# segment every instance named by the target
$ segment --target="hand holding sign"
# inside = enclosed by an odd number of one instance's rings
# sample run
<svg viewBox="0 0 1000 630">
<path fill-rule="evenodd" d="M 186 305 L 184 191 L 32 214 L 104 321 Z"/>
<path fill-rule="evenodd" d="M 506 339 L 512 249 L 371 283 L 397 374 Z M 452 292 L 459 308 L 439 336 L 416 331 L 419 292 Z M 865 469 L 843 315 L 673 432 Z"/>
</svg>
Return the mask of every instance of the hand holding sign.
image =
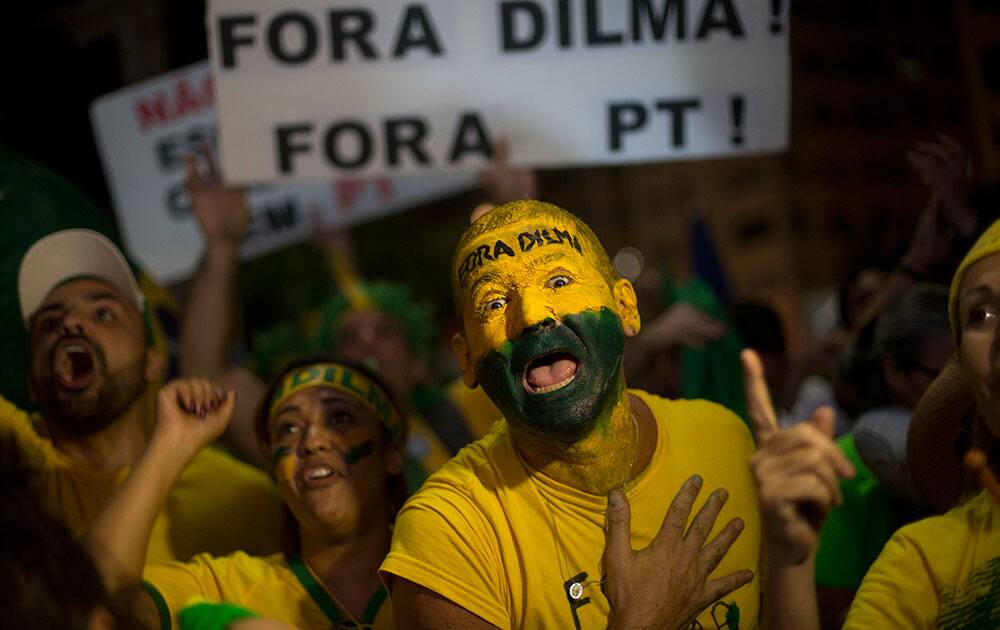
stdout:
<svg viewBox="0 0 1000 630">
<path fill-rule="evenodd" d="M 688 519 L 702 484 L 701 478 L 695 475 L 685 482 L 671 503 L 658 534 L 646 549 L 634 550 L 631 545 L 630 507 L 624 494 L 618 491 L 610 493 L 607 516 L 607 539 L 602 563 L 606 574 L 605 592 L 611 607 L 608 628 L 634 628 L 685 627 L 709 605 L 751 581 L 753 577 L 752 571 L 744 570 L 714 579 L 708 579 L 742 531 L 743 521 L 737 518 L 730 521 L 714 539 L 707 539 L 728 496 L 724 489 L 717 489 L 708 499 L 688 526 Z"/>
<path fill-rule="evenodd" d="M 227 187 L 221 178 L 214 158 L 208 146 L 202 145 L 201 156 L 206 166 L 206 171 L 203 175 L 198 169 L 194 155 L 187 155 L 187 173 L 185 184 L 190 197 L 193 209 L 209 245 L 224 244 L 238 246 L 245 235 L 251 220 L 250 210 L 244 189 Z"/>
<path fill-rule="evenodd" d="M 826 406 L 816 410 L 809 420 L 784 431 L 780 430 L 764 377 L 760 357 L 753 350 L 744 350 L 741 355 L 748 410 L 757 440 L 758 451 L 751 459 L 751 466 L 758 488 L 770 567 L 801 565 L 816 551 L 820 529 L 830 508 L 841 503 L 840 479 L 853 477 L 855 469 L 833 442 L 834 418 L 832 410 Z"/>
</svg>

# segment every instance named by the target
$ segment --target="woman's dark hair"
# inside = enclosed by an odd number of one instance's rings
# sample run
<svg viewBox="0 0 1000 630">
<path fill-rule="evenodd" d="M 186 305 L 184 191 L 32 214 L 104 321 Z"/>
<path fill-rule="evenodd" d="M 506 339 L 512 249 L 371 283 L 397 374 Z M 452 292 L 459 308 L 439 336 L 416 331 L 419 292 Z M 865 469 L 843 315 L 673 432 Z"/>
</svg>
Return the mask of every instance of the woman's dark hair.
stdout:
<svg viewBox="0 0 1000 630">
<path fill-rule="evenodd" d="M 142 627 L 128 609 L 106 592 L 102 578 L 89 554 L 71 535 L 64 525 L 47 513 L 36 494 L 36 472 L 30 467 L 15 437 L 8 433 L 0 433 L 0 488 L 3 498 L 0 505 L 0 628 L 60 629 L 86 629 L 94 612 L 102 608 L 111 613 L 118 629 Z M 122 602 L 134 593 L 123 593 Z"/>
<path fill-rule="evenodd" d="M 887 358 L 903 370 L 921 366 L 922 357 L 928 343 L 939 337 L 950 333 L 950 324 L 948 314 L 948 286 L 930 283 L 916 283 L 890 303 L 876 321 L 874 333 L 873 348 L 876 355 Z"/>
<path fill-rule="evenodd" d="M 841 358 L 839 374 L 842 386 L 838 400 L 842 408 L 853 418 L 873 408 L 891 404 L 892 399 L 882 371 L 882 359 L 888 359 L 901 370 L 924 369 L 922 358 L 928 344 L 937 336 L 949 333 L 948 306 L 948 288 L 932 283 L 916 283 L 892 300 L 875 319 L 859 331 Z"/>
<path fill-rule="evenodd" d="M 382 377 L 372 370 L 356 362 L 340 359 L 330 354 L 320 353 L 301 357 L 290 361 L 277 373 L 268 386 L 256 412 L 254 426 L 259 445 L 269 455 L 271 451 L 271 438 L 269 429 L 270 411 L 277 389 L 286 375 L 295 370 L 310 365 L 320 363 L 332 363 L 343 366 L 360 373 L 377 385 L 388 398 L 390 403 L 397 411 L 404 427 L 401 442 L 404 443 L 408 433 L 407 408 L 402 406 Z M 282 550 L 289 555 L 298 554 L 300 542 L 298 524 L 288 507 L 284 505 L 282 524 Z M 402 471 L 388 478 L 389 508 L 390 519 L 394 519 L 396 514 L 409 496 L 409 491 Z M 383 425 L 382 432 L 384 443 L 390 443 L 392 438 L 387 428 Z"/>
</svg>

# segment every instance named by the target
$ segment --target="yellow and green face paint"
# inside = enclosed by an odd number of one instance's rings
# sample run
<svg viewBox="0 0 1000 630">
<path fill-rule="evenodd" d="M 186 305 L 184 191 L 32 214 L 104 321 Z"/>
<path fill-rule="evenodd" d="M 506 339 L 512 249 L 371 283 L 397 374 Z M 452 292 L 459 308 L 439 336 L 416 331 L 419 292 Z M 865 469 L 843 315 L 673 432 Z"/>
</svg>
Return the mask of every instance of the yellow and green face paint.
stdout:
<svg viewBox="0 0 1000 630">
<path fill-rule="evenodd" d="M 296 368 L 285 375 L 275 390 L 270 407 L 271 420 L 280 406 L 291 397 L 307 389 L 320 387 L 335 390 L 351 397 L 373 413 L 382 423 L 394 443 L 401 445 L 405 437 L 405 427 L 398 411 L 392 404 L 385 391 L 377 384 L 359 371 L 334 363 L 317 363 Z M 298 464 L 298 457 L 295 446 L 288 444 L 278 444 L 272 450 L 272 466 L 279 481 L 292 481 Z M 349 466 L 374 452 L 374 442 L 370 439 L 358 444 L 349 445 L 344 460 Z"/>
<path fill-rule="evenodd" d="M 290 446 L 286 445 L 280 445 L 274 449 L 272 460 L 276 478 L 280 481 L 285 482 L 289 482 L 293 480 L 294 475 L 297 464 L 297 456 L 294 449 Z"/>
<path fill-rule="evenodd" d="M 548 213 L 541 219 L 531 214 L 529 205 L 521 216 L 465 242 L 455 259 L 455 293 L 465 329 L 457 346 L 464 369 L 474 371 L 474 376 L 512 425 L 567 442 L 579 440 L 608 415 L 625 390 L 620 371 L 625 335 L 619 313 L 621 291 L 628 290 L 634 308 L 634 295 L 628 282 L 609 278 L 606 254 L 593 237 L 579 236 L 578 220 Z M 634 326 L 639 326 L 636 312 Z"/>
<path fill-rule="evenodd" d="M 359 444 L 350 446 L 347 453 L 345 456 L 345 461 L 348 466 L 352 465 L 371 454 L 374 448 L 373 441 L 369 439 Z"/>
</svg>

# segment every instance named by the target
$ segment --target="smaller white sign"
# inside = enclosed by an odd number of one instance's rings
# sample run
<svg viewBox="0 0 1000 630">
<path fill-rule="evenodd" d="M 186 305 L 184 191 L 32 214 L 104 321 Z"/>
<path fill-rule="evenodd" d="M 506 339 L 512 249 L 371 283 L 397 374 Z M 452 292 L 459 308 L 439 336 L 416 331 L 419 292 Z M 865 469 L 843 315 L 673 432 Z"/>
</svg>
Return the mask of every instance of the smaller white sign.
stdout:
<svg viewBox="0 0 1000 630">
<path fill-rule="evenodd" d="M 121 230 L 129 255 L 160 282 L 171 283 L 184 279 L 194 271 L 203 249 L 203 239 L 184 187 L 186 154 L 199 151 L 203 143 L 216 150 L 217 125 L 212 80 L 207 62 L 201 62 L 98 98 L 91 106 L 91 120 Z M 473 187 L 477 181 L 476 173 L 463 172 L 444 175 L 362 179 L 357 178 L 252 187 L 247 192 L 253 218 L 241 252 L 246 259 L 307 239 L 315 226 L 316 216 L 325 228 L 354 224 L 392 213 Z"/>
</svg>

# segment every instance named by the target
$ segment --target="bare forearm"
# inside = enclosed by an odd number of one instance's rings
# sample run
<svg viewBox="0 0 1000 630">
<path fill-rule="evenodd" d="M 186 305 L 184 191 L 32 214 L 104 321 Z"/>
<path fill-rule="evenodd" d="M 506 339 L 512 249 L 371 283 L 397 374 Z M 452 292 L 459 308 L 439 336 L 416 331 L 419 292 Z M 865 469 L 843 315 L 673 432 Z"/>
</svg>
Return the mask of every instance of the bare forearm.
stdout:
<svg viewBox="0 0 1000 630">
<path fill-rule="evenodd" d="M 767 567 L 762 606 L 762 629 L 769 630 L 793 629 L 798 630 L 819 630 L 819 616 L 814 579 L 815 573 L 815 554 L 808 561 L 793 567 Z"/>
<path fill-rule="evenodd" d="M 186 302 L 181 330 L 180 367 L 183 376 L 218 379 L 227 367 L 227 357 L 232 331 L 234 281 L 239 260 L 238 243 L 225 241 L 209 243 L 195 276 Z"/>
<path fill-rule="evenodd" d="M 86 536 L 85 542 L 103 575 L 109 591 L 114 593 L 141 580 L 150 534 L 156 519 L 170 491 L 191 458 L 178 453 L 177 449 L 154 436 L 146 451 L 129 476 L 99 515 Z"/>
</svg>

